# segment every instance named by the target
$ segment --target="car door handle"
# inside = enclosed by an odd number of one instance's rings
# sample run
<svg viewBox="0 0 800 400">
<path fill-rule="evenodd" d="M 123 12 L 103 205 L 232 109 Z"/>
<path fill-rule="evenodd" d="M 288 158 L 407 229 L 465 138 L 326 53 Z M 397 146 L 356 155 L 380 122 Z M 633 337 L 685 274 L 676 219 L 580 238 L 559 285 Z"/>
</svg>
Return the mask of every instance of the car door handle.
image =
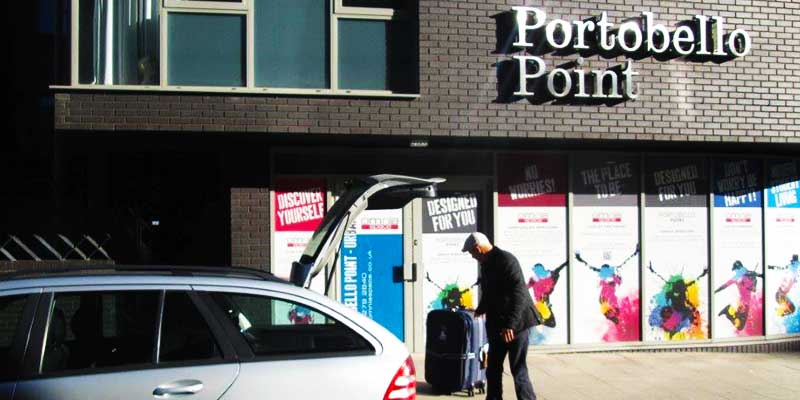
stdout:
<svg viewBox="0 0 800 400">
<path fill-rule="evenodd" d="M 185 380 L 179 380 L 160 385 L 153 391 L 154 397 L 161 399 L 194 395 L 203 389 L 203 384 L 200 380 L 187 379 Z"/>
</svg>

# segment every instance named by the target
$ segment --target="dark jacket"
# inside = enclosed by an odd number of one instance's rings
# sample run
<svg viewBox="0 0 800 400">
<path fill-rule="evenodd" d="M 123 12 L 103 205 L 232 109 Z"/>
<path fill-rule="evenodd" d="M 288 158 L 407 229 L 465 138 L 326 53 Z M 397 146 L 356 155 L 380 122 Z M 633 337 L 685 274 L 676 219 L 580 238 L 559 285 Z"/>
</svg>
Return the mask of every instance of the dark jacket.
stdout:
<svg viewBox="0 0 800 400">
<path fill-rule="evenodd" d="M 533 302 L 526 287 L 522 271 L 518 261 L 512 254 L 495 246 L 490 252 L 486 262 L 481 264 L 480 270 L 481 274 L 480 280 L 481 296 L 478 308 L 476 310 L 477 314 L 486 314 L 487 333 L 490 337 L 498 335 L 502 329 L 511 328 L 516 334 L 536 325 L 536 317 L 533 310 Z"/>
</svg>

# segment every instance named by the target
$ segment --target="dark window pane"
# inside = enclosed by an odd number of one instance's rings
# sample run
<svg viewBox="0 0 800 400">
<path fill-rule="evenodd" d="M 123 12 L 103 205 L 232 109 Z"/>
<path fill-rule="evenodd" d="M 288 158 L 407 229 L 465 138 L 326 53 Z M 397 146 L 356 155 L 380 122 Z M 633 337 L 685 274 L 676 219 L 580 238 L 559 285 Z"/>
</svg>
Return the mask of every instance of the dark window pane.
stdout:
<svg viewBox="0 0 800 400">
<path fill-rule="evenodd" d="M 221 355 L 218 347 L 206 322 L 189 297 L 185 292 L 167 292 L 165 299 L 161 338 L 159 362 L 170 362 L 220 359 Z"/>
<path fill-rule="evenodd" d="M 339 58 L 338 62 L 339 72 L 339 88 L 346 89 L 389 90 L 397 92 L 411 92 L 415 90 L 416 72 L 418 68 L 416 60 L 417 50 L 412 23 L 399 21 L 367 20 L 339 19 Z"/>
<path fill-rule="evenodd" d="M 109 1 L 79 0 L 79 83 L 84 84 L 113 85 L 159 85 L 159 23 L 158 0 L 115 0 Z"/>
<path fill-rule="evenodd" d="M 370 351 L 375 351 L 366 340 L 346 326 L 319 312 L 291 302 L 261 296 L 226 293 L 213 293 L 212 298 L 229 317 L 230 321 L 242 335 L 256 355 L 339 353 L 348 353 Z"/>
<path fill-rule="evenodd" d="M 244 86 L 246 81 L 245 66 L 245 48 L 244 44 L 245 28 L 244 16 L 189 13 L 170 13 L 168 42 L 169 58 L 169 66 L 168 81 L 170 85 L 209 86 L 228 86 L 235 87 Z"/>
<path fill-rule="evenodd" d="M 62 293 L 56 294 L 48 326 L 42 371 L 49 372 L 141 365 L 152 362 L 155 340 L 155 330 L 158 311 L 159 291 L 121 291 L 119 292 L 96 292 Z"/>
<path fill-rule="evenodd" d="M 10 358 L 10 352 L 20 321 L 27 296 L 25 295 L 0 297 L 0 381 L 9 379 L 12 371 L 6 368 L 15 365 Z"/>
<path fill-rule="evenodd" d="M 328 67 L 328 13 L 327 2 L 322 6 L 319 0 L 259 0 L 254 3 L 255 11 L 255 78 L 257 86 L 266 87 L 297 88 L 329 88 Z"/>
</svg>

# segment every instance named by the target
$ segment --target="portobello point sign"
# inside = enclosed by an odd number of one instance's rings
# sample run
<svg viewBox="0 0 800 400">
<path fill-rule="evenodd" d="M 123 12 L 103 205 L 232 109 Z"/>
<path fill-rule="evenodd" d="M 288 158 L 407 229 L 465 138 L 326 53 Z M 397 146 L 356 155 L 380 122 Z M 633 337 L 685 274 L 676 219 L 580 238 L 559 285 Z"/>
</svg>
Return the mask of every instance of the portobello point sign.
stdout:
<svg viewBox="0 0 800 400">
<path fill-rule="evenodd" d="M 745 30 L 737 29 L 727 33 L 724 18 L 715 16 L 694 15 L 693 19 L 678 23 L 674 30 L 656 22 L 654 14 L 646 11 L 635 17 L 626 19 L 618 25 L 611 23 L 606 13 L 580 21 L 570 21 L 555 19 L 548 21 L 546 12 L 539 8 L 518 6 L 511 11 L 494 16 L 497 22 L 497 48 L 495 53 L 510 55 L 512 59 L 498 63 L 498 102 L 512 102 L 525 98 L 535 104 L 553 102 L 563 104 L 615 104 L 638 97 L 637 71 L 633 61 L 648 58 L 664 61 L 680 58 L 685 61 L 722 63 L 748 54 L 752 46 L 751 38 Z M 609 60 L 622 56 L 628 59 L 623 63 L 607 69 L 587 70 L 583 68 L 587 58 L 594 56 Z M 549 68 L 543 56 L 551 53 L 557 56 L 578 55 L 573 61 Z"/>
</svg>

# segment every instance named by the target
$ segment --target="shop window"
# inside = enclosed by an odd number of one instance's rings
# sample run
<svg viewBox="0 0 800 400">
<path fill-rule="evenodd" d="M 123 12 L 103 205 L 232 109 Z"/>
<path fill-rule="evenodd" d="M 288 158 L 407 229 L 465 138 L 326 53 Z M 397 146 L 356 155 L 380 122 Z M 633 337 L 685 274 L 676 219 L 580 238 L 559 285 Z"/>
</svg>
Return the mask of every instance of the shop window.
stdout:
<svg viewBox="0 0 800 400">
<path fill-rule="evenodd" d="M 255 85 L 259 87 L 294 88 L 329 88 L 329 29 L 328 20 L 329 12 L 326 1 L 322 7 L 319 0 L 272 0 L 270 1 L 255 1 L 254 6 Z"/>
<path fill-rule="evenodd" d="M 101 85 L 157 85 L 159 81 L 159 0 L 78 0 L 79 4 L 78 21 L 79 74 L 78 79 L 80 84 Z"/>
<path fill-rule="evenodd" d="M 339 19 L 339 53 L 338 66 L 339 87 L 343 89 L 384 90 L 399 92 L 413 91 L 413 84 L 416 68 L 415 62 L 416 54 L 415 39 L 412 35 L 412 30 L 407 22 L 392 20 L 377 20 Z"/>
<path fill-rule="evenodd" d="M 168 85 L 237 87 L 246 85 L 244 61 L 245 16 L 227 15 L 188 13 L 170 13 L 169 18 L 168 51 Z"/>
</svg>

